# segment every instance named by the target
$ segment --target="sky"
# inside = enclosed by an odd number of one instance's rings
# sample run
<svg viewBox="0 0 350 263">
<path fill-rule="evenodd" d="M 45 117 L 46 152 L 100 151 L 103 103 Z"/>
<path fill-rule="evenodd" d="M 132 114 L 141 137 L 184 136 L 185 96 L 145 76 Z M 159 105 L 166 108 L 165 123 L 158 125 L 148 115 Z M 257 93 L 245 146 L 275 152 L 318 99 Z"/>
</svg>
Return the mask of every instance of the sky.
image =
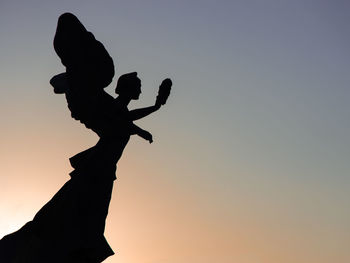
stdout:
<svg viewBox="0 0 350 263">
<path fill-rule="evenodd" d="M 52 76 L 65 71 L 54 51 L 52 43 L 58 16 L 66 11 L 74 13 L 106 48 L 115 61 L 116 75 L 111 85 L 105 89 L 112 95 L 118 76 L 136 70 L 142 81 L 141 100 L 132 103 L 131 108 L 149 106 L 154 103 L 159 85 L 164 78 L 171 77 L 174 87 L 167 103 L 160 111 L 136 123 L 152 133 L 155 141 L 151 145 L 139 138 L 132 137 L 119 163 L 105 231 L 105 236 L 116 254 L 104 262 L 109 263 L 296 263 L 350 263 L 350 161 L 350 106 L 349 102 L 350 62 L 350 2 L 343 0 L 264 0 L 170 1 L 127 0 L 76 1 L 1 0 L 0 5 L 0 124 L 0 237 L 19 229 L 52 197 L 69 178 L 70 166 L 67 158 L 97 143 L 97 136 L 71 117 L 64 97 L 53 93 L 49 81 Z"/>
</svg>

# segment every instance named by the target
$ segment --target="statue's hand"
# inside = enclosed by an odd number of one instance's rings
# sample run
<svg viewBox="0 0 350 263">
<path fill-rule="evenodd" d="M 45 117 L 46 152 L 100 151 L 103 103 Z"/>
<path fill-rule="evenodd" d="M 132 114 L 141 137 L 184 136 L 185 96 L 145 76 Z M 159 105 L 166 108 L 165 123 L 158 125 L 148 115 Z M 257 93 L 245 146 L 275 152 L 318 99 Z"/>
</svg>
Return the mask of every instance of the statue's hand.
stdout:
<svg viewBox="0 0 350 263">
<path fill-rule="evenodd" d="M 143 130 L 139 132 L 138 135 L 144 139 L 148 141 L 150 142 L 148 143 L 152 143 L 153 142 L 153 138 L 151 133 L 150 133 L 147 131 Z"/>
</svg>

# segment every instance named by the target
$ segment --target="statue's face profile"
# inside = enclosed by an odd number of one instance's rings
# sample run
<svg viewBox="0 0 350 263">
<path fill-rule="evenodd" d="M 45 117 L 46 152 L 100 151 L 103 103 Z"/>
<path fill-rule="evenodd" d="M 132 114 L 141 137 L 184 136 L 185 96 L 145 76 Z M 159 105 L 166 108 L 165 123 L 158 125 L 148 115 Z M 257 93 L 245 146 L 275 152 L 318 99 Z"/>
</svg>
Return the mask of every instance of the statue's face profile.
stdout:
<svg viewBox="0 0 350 263">
<path fill-rule="evenodd" d="M 135 100 L 139 99 L 139 97 L 141 93 L 141 80 L 137 77 L 135 77 L 135 79 L 131 81 L 130 85 L 129 89 L 130 88 L 131 97 L 134 101 Z"/>
</svg>

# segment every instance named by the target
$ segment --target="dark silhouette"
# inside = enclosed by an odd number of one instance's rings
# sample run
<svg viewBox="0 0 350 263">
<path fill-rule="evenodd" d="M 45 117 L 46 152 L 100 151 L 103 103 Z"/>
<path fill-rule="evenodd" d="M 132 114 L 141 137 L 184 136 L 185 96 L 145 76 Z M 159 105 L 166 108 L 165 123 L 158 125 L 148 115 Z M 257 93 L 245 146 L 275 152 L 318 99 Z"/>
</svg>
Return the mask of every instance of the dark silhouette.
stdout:
<svg viewBox="0 0 350 263">
<path fill-rule="evenodd" d="M 87 31 L 78 19 L 70 13 L 65 13 L 59 17 L 54 43 L 54 47 L 63 64 L 66 68 L 66 72 L 53 77 L 50 82 L 54 88 L 55 93 L 65 94 L 72 117 L 82 123 L 88 128 L 94 131 L 100 138 L 96 145 L 70 158 L 70 162 L 74 170 L 70 173 L 71 178 L 35 216 L 33 220 L 24 225 L 20 230 L 6 236 L 0 240 L 0 263 L 54 263 L 101 262 L 109 256 L 114 254 L 104 236 L 105 223 L 115 177 L 116 165 L 131 135 L 135 134 L 143 138 L 151 143 L 153 139 L 151 134 L 137 126 L 132 122 L 155 112 L 166 103 L 172 84 L 170 79 L 164 80 L 160 86 L 155 105 L 148 107 L 129 111 L 127 107 L 131 100 L 137 100 L 141 92 L 141 81 L 135 72 L 122 75 L 118 80 L 115 91 L 118 97 L 114 98 L 103 90 L 111 83 L 114 73 L 113 61 L 102 44 L 94 38 L 93 34 Z"/>
</svg>

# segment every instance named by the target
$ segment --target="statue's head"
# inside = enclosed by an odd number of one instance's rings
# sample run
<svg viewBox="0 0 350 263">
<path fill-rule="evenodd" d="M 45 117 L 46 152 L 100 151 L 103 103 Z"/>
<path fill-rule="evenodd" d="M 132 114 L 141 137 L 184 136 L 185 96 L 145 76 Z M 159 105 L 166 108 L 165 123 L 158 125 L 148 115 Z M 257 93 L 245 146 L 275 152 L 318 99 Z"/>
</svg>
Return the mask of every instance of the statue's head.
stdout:
<svg viewBox="0 0 350 263">
<path fill-rule="evenodd" d="M 129 97 L 132 99 L 136 100 L 138 99 L 140 94 L 141 94 L 141 81 L 137 76 L 137 72 L 133 72 L 125 74 L 124 74 L 119 77 L 115 91 L 116 94 Z"/>
</svg>

